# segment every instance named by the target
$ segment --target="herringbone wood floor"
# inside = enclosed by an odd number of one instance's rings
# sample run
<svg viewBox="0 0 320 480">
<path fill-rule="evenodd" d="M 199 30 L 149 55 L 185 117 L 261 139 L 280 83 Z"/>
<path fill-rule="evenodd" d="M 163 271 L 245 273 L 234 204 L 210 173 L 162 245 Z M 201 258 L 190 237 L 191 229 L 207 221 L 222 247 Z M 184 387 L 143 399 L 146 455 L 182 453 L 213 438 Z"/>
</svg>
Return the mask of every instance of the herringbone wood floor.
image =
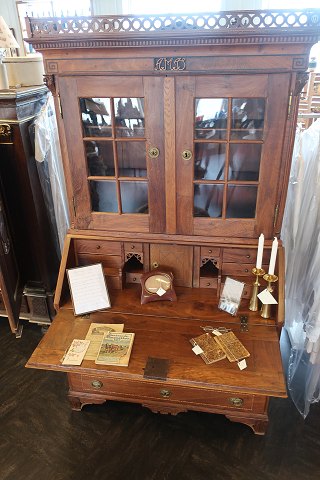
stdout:
<svg viewBox="0 0 320 480">
<path fill-rule="evenodd" d="M 254 435 L 248 427 L 230 422 L 222 416 L 191 412 L 176 416 L 156 415 L 137 405 L 112 402 L 99 406 L 86 406 L 82 412 L 72 412 L 66 398 L 67 387 L 64 375 L 59 373 L 31 370 L 24 368 L 26 361 L 41 338 L 40 327 L 29 324 L 25 326 L 22 338 L 18 340 L 10 333 L 6 319 L 0 319 L 0 480 L 200 480 L 309 480 L 318 478 L 320 466 L 320 405 L 315 405 L 304 422 L 289 399 L 273 399 L 270 406 L 270 424 L 267 435 L 263 437 Z"/>
</svg>

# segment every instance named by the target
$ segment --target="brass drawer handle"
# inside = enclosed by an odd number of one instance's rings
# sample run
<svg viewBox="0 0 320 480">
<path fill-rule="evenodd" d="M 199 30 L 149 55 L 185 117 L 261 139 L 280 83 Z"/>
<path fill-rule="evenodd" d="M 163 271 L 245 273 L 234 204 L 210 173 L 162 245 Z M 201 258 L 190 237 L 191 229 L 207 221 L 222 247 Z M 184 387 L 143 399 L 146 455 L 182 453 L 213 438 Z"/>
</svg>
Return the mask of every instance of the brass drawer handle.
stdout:
<svg viewBox="0 0 320 480">
<path fill-rule="evenodd" d="M 170 391 L 166 389 L 161 389 L 160 391 L 160 395 L 164 398 L 169 398 L 171 394 L 171 391 Z"/>
<path fill-rule="evenodd" d="M 160 153 L 159 149 L 156 147 L 150 147 L 148 151 L 149 157 L 152 159 L 154 159 L 158 157 Z"/>
<path fill-rule="evenodd" d="M 184 150 L 181 155 L 182 155 L 182 159 L 185 160 L 190 160 L 192 157 L 192 152 L 189 150 Z"/>
<path fill-rule="evenodd" d="M 101 381 L 97 380 L 93 380 L 91 384 L 94 388 L 98 389 L 102 388 L 103 384 Z"/>
<path fill-rule="evenodd" d="M 242 398 L 236 397 L 233 397 L 229 398 L 229 401 L 231 405 L 237 407 L 241 407 L 243 405 L 244 401 Z"/>
</svg>

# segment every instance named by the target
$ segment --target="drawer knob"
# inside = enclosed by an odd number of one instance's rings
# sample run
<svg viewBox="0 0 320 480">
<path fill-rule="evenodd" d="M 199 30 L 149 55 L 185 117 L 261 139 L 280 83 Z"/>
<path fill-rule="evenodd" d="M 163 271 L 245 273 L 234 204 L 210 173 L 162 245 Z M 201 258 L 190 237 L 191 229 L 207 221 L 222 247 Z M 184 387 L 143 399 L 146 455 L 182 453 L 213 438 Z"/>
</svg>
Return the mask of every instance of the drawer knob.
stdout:
<svg viewBox="0 0 320 480">
<path fill-rule="evenodd" d="M 102 388 L 103 384 L 101 381 L 97 380 L 93 380 L 91 384 L 94 388 L 98 389 Z"/>
<path fill-rule="evenodd" d="M 209 248 L 208 253 L 210 253 L 211 255 L 212 252 L 211 248 L 210 250 Z"/>
<path fill-rule="evenodd" d="M 250 254 L 249 254 L 245 256 L 247 257 L 246 258 L 250 259 L 248 258 L 250 258 Z"/>
<path fill-rule="evenodd" d="M 245 268 L 245 272 L 248 272 L 250 270 L 246 269 Z"/>
<path fill-rule="evenodd" d="M 228 399 L 230 400 L 229 401 L 232 406 L 238 407 L 242 406 L 244 402 L 242 398 L 236 397 L 232 397 Z"/>
<path fill-rule="evenodd" d="M 205 285 L 209 287 L 211 284 L 210 282 L 206 282 L 208 283 Z"/>
<path fill-rule="evenodd" d="M 131 245 L 131 249 L 134 249 L 135 247 L 135 245 Z"/>
<path fill-rule="evenodd" d="M 133 281 L 135 282 L 136 281 L 136 277 L 133 277 Z"/>
<path fill-rule="evenodd" d="M 169 390 L 165 389 L 161 389 L 160 391 L 160 395 L 164 398 L 169 398 L 171 394 L 171 392 Z"/>
</svg>

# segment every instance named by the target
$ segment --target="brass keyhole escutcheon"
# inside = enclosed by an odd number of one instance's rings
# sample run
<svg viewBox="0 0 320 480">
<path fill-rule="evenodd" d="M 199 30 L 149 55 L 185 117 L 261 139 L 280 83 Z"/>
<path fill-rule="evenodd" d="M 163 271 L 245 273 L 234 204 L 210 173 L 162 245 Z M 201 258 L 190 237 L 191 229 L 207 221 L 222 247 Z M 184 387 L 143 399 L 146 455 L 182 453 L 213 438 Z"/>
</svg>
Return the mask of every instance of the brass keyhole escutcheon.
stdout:
<svg viewBox="0 0 320 480">
<path fill-rule="evenodd" d="M 159 149 L 156 147 L 150 147 L 148 153 L 150 158 L 154 159 L 158 157 L 160 153 Z"/>
<path fill-rule="evenodd" d="M 185 150 L 182 152 L 182 156 L 183 160 L 190 160 L 192 157 L 192 152 L 189 150 Z"/>
</svg>

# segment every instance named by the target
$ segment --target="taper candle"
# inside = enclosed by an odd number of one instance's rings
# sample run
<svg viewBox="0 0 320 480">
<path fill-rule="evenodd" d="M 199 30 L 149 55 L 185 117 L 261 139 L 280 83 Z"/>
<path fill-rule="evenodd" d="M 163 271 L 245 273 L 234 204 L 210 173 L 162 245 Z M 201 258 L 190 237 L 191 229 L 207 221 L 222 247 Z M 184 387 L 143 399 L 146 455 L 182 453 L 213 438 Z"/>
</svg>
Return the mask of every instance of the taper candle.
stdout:
<svg viewBox="0 0 320 480">
<path fill-rule="evenodd" d="M 270 260 L 268 274 L 270 275 L 274 275 L 275 264 L 277 255 L 278 245 L 278 241 L 276 237 L 274 237 L 274 240 L 272 244 L 272 247 Z"/>
<path fill-rule="evenodd" d="M 257 269 L 261 269 L 262 265 L 262 260 L 264 244 L 264 234 L 262 234 L 259 236 L 258 247 L 256 263 L 256 267 Z"/>
</svg>

